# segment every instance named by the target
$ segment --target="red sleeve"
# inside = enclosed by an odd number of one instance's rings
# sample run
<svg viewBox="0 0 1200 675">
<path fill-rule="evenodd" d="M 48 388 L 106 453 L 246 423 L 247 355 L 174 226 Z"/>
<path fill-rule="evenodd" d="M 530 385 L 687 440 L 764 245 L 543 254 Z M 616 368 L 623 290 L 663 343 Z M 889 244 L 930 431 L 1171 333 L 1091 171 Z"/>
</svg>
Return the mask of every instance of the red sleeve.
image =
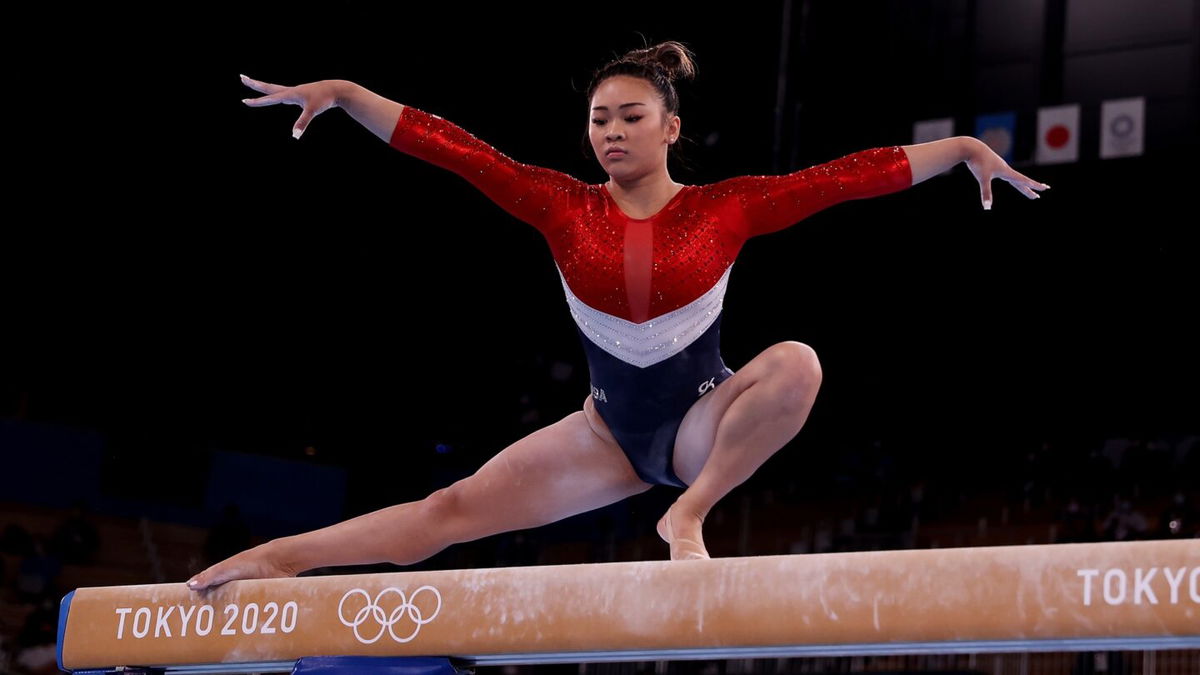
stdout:
<svg viewBox="0 0 1200 675">
<path fill-rule="evenodd" d="M 547 234 L 555 225 L 557 215 L 568 211 L 558 207 L 571 197 L 582 198 L 586 186 L 580 181 L 566 174 L 549 169 L 516 162 L 458 126 L 440 117 L 406 105 L 403 109 L 389 141 L 391 147 L 458 174 L 479 189 L 490 199 L 513 216 Z"/>
<path fill-rule="evenodd" d="M 746 238 L 778 231 L 798 222 L 819 211 L 844 201 L 879 196 L 899 191 L 912 186 L 912 175 L 907 155 L 899 145 L 864 150 L 815 166 L 784 175 L 768 176 L 740 176 L 717 183 L 718 192 L 736 195 L 744 221 L 741 228 Z"/>
</svg>

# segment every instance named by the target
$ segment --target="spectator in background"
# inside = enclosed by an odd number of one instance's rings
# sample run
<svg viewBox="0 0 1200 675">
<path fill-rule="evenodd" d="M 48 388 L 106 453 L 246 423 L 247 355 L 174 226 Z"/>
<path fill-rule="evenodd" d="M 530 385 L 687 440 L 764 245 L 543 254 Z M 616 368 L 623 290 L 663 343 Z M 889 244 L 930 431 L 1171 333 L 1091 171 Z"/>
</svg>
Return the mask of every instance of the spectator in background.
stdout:
<svg viewBox="0 0 1200 675">
<path fill-rule="evenodd" d="M 1190 508 L 1186 493 L 1181 489 L 1177 489 L 1160 517 L 1156 538 L 1168 539 L 1173 538 L 1188 538 L 1200 536 L 1200 527 L 1194 510 Z"/>
<path fill-rule="evenodd" d="M 519 531 L 514 533 L 508 533 L 498 538 L 494 564 L 498 567 L 513 567 L 534 565 L 538 564 L 540 549 L 542 544 L 539 540 L 530 537 L 528 533 Z"/>
<path fill-rule="evenodd" d="M 1120 489 L 1131 494 L 1135 498 L 1147 498 L 1144 489 L 1147 484 L 1148 474 L 1147 470 L 1149 453 L 1148 444 L 1145 439 L 1131 439 L 1125 447 L 1119 456 L 1119 462 L 1116 462 L 1117 472 L 1121 479 Z"/>
<path fill-rule="evenodd" d="M 58 609 L 56 599 L 49 597 L 42 598 L 37 606 L 27 617 L 17 637 L 18 650 L 14 659 L 21 672 L 33 674 L 52 673 L 60 673 L 57 664 L 57 631 Z"/>
<path fill-rule="evenodd" d="M 0 634 L 0 672 L 5 673 L 9 673 L 14 671 L 15 645 L 9 637 L 4 635 Z"/>
<path fill-rule="evenodd" d="M 86 504 L 78 500 L 73 506 L 70 515 L 58 525 L 50 540 L 50 550 L 66 564 L 92 564 L 99 547 L 99 533 L 87 518 Z"/>
<path fill-rule="evenodd" d="M 1149 526 L 1143 514 L 1134 508 L 1131 501 L 1123 496 L 1117 496 L 1114 507 L 1105 520 L 1102 529 L 1107 540 L 1116 541 L 1138 540 L 1144 538 Z"/>
<path fill-rule="evenodd" d="M 1094 524 L 1094 514 L 1091 508 L 1083 505 L 1077 495 L 1072 494 L 1059 517 L 1060 528 L 1054 543 L 1073 543 L 1094 542 L 1098 539 Z"/>
<path fill-rule="evenodd" d="M 834 537 L 833 522 L 828 518 L 821 518 L 818 523 L 813 540 L 813 553 L 826 553 L 834 551 Z"/>
<path fill-rule="evenodd" d="M 34 550 L 33 540 L 29 532 L 19 525 L 14 523 L 8 523 L 0 534 L 0 552 L 22 558 L 31 555 Z M 6 561 L 0 559 L 0 578 L 8 579 L 8 571 Z M 4 664 L 0 663 L 0 673 L 7 672 L 2 668 Z M 0 655 L 0 662 L 4 657 Z"/>
<path fill-rule="evenodd" d="M 1175 462 L 1179 476 L 1195 476 L 1200 475 L 1200 436 L 1189 436 L 1180 441 L 1177 445 L 1175 452 Z M 1194 482 L 1192 490 L 1195 491 Z"/>
<path fill-rule="evenodd" d="M 6 525 L 3 532 L 0 536 L 0 552 L 18 556 L 28 556 L 34 552 L 33 539 L 29 532 L 19 525 L 14 523 Z"/>
<path fill-rule="evenodd" d="M 1089 490 L 1081 497 L 1089 503 L 1098 503 L 1104 500 L 1103 495 L 1109 495 L 1116 491 L 1114 471 L 1110 458 L 1099 448 L 1091 448 L 1083 462 L 1083 470 L 1076 485 L 1084 486 Z"/>
<path fill-rule="evenodd" d="M 1045 454 L 1048 450 L 1049 443 L 1043 442 L 1039 448 L 1031 448 L 1025 453 L 1020 470 L 1020 500 L 1025 509 L 1041 507 L 1044 503 L 1046 487 L 1045 482 L 1047 475 L 1045 467 Z"/>
<path fill-rule="evenodd" d="M 923 521 L 928 520 L 931 515 L 929 512 L 925 498 L 926 485 L 924 480 L 920 479 L 909 482 L 907 498 L 903 501 L 904 517 L 904 526 L 908 526 L 911 522 L 913 518 L 918 518 Z"/>
<path fill-rule="evenodd" d="M 250 548 L 250 531 L 242 518 L 238 506 L 231 503 L 225 506 L 220 520 L 210 529 L 204 544 L 205 565 L 212 565 L 231 556 Z"/>
<path fill-rule="evenodd" d="M 61 561 L 47 550 L 47 544 L 44 537 L 38 535 L 33 537 L 33 552 L 27 556 L 19 563 L 16 581 L 17 598 L 19 602 L 37 602 L 50 595 L 54 592 L 53 584 L 61 569 Z"/>
</svg>

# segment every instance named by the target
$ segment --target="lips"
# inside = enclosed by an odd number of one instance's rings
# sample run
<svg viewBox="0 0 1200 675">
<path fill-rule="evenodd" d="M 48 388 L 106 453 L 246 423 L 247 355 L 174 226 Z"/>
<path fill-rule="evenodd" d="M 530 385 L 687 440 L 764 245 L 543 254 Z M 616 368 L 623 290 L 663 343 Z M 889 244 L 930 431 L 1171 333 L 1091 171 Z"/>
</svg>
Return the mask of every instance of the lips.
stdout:
<svg viewBox="0 0 1200 675">
<path fill-rule="evenodd" d="M 627 154 L 625 150 L 621 148 L 614 147 L 607 150 L 605 154 L 607 156 L 623 156 Z"/>
</svg>

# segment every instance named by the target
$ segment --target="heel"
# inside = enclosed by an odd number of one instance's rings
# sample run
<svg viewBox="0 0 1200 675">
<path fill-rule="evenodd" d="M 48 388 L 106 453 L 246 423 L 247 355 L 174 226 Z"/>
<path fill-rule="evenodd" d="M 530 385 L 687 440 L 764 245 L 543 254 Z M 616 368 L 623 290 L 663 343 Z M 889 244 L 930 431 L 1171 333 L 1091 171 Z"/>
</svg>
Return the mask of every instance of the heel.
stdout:
<svg viewBox="0 0 1200 675">
<path fill-rule="evenodd" d="M 682 555 L 678 558 L 671 557 L 679 560 L 702 559 L 711 559 L 700 543 L 687 538 L 675 538 L 674 533 L 670 508 L 665 515 L 656 528 L 661 538 L 670 545 L 679 548 Z M 666 533 L 662 530 L 664 523 L 665 519 Z"/>
</svg>

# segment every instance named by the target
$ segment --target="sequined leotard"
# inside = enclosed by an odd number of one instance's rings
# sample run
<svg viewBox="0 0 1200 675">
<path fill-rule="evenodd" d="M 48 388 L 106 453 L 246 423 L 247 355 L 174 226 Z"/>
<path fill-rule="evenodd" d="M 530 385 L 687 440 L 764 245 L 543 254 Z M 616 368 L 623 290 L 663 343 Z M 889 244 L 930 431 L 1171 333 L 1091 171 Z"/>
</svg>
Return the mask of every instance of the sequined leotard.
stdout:
<svg viewBox="0 0 1200 675">
<path fill-rule="evenodd" d="M 539 229 L 549 244 L 588 361 L 594 405 L 645 482 L 686 487 L 672 469 L 674 439 L 684 415 L 696 400 L 733 374 L 719 354 L 719 331 L 723 298 L 732 265 L 743 243 L 751 237 L 778 231 L 838 202 L 893 193 L 911 186 L 911 171 L 906 153 L 898 146 L 869 149 L 787 175 L 735 177 L 712 184 L 685 186 L 657 214 L 641 220 L 624 215 L 604 185 L 590 185 L 555 170 L 516 162 L 449 121 L 406 105 L 389 140 L 390 146 L 461 175 L 512 216 Z"/>
</svg>

